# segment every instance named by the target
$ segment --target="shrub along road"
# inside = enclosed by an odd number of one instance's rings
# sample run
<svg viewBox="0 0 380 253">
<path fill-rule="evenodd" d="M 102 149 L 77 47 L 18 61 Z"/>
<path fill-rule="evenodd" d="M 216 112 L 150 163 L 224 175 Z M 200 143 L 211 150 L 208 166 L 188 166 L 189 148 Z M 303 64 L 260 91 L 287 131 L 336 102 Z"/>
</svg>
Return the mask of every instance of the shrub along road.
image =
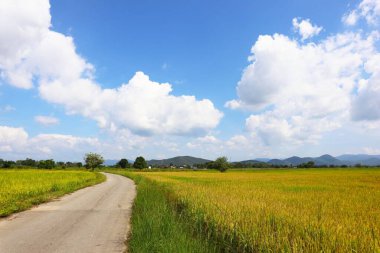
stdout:
<svg viewBox="0 0 380 253">
<path fill-rule="evenodd" d="M 58 200 L 44 204 L 30 210 L 13 215 L 0 221 L 0 252 L 27 252 L 31 253 L 42 252 L 122 252 L 126 250 L 125 242 L 127 233 L 129 229 L 129 221 L 134 197 L 136 196 L 135 186 L 132 180 L 117 175 L 107 174 L 107 181 L 98 185 L 86 188 L 64 197 Z"/>
</svg>

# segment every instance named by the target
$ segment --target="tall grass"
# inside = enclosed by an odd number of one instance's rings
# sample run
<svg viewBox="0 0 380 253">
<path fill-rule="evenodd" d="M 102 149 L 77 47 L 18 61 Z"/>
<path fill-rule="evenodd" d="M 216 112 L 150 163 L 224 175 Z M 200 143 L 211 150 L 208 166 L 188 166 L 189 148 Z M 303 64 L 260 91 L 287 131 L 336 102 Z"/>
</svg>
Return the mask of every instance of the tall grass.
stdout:
<svg viewBox="0 0 380 253">
<path fill-rule="evenodd" d="M 166 195 L 166 200 L 171 202 L 197 233 L 217 244 L 220 252 L 380 252 L 380 169 L 374 169 L 316 169 L 314 170 L 282 170 L 216 173 L 212 172 L 177 172 L 133 173 L 147 179 L 153 180 L 173 194 Z M 149 203 L 139 204 L 143 206 Z"/>
<path fill-rule="evenodd" d="M 6 216 L 12 213 L 24 210 L 34 205 L 47 201 L 51 199 L 79 189 L 88 186 L 104 181 L 105 179 L 104 174 L 82 171 L 54 171 L 27 169 L 29 170 L 21 170 L 0 170 L 0 217 Z"/>
<path fill-rule="evenodd" d="M 126 176 L 133 178 L 137 184 L 137 195 L 134 202 L 132 218 L 131 219 L 131 233 L 128 242 L 128 252 L 137 253 L 170 253 L 174 252 L 183 253 L 199 253 L 216 252 L 210 243 L 196 236 L 189 225 L 176 211 L 169 200 L 168 194 L 172 194 L 168 190 L 156 183 L 143 177 L 126 172 L 121 170 L 117 171 L 114 170 L 109 172 Z"/>
</svg>

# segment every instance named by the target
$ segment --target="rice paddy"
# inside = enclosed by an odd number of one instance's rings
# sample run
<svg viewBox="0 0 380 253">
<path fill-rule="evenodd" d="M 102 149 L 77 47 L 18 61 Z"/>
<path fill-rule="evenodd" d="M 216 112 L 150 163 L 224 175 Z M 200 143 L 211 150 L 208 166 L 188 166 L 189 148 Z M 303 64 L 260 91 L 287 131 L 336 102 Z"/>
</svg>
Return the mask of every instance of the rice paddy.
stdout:
<svg viewBox="0 0 380 253">
<path fill-rule="evenodd" d="M 134 172 L 129 174 L 132 178 L 140 176 L 151 181 L 156 182 L 170 192 L 166 196 L 181 217 L 186 217 L 186 222 L 192 226 L 193 230 L 204 238 L 217 244 L 220 252 L 380 252 L 380 169 L 319 169 L 301 170 L 290 170 L 230 171 L 226 173 L 210 172 Z"/>
<path fill-rule="evenodd" d="M 47 201 L 51 199 L 79 189 L 88 186 L 104 181 L 106 179 L 102 174 L 98 173 L 83 171 L 58 171 L 36 170 L 32 169 L 28 170 L 21 170 L 0 170 L 0 217 L 6 216 L 12 213 L 24 210 L 34 205 Z"/>
</svg>

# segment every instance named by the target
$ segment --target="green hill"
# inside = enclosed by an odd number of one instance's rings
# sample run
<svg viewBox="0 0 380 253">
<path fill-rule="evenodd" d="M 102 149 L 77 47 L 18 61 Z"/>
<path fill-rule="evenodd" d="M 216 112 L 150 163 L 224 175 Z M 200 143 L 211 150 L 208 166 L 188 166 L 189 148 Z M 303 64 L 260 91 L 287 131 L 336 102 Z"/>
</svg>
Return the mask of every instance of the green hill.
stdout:
<svg viewBox="0 0 380 253">
<path fill-rule="evenodd" d="M 168 158 L 170 159 L 155 160 L 151 160 L 147 161 L 148 165 L 155 166 L 171 166 L 169 165 L 178 166 L 191 166 L 195 164 L 201 164 L 205 163 L 210 162 L 210 160 L 199 158 L 188 156 L 177 156 L 179 157 Z"/>
</svg>

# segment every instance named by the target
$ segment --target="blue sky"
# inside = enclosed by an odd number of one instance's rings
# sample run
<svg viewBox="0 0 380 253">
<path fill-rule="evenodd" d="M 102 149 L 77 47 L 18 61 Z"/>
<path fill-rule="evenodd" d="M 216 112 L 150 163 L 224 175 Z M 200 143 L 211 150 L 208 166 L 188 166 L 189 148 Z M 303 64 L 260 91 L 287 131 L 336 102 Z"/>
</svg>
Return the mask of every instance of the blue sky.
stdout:
<svg viewBox="0 0 380 253">
<path fill-rule="evenodd" d="M 213 159 L 224 154 L 232 160 L 249 159 L 256 157 L 315 156 L 327 153 L 335 155 L 346 153 L 380 153 L 380 136 L 376 130 L 380 125 L 379 29 L 380 2 L 376 0 L 350 1 L 123 1 L 59 1 L 35 0 L 28 4 L 21 1 L 4 0 L 0 5 L 0 13 L 6 14 L 0 20 L 0 101 L 0 157 L 11 159 L 29 157 L 65 160 L 80 160 L 85 152 L 93 151 L 101 153 L 107 158 L 133 158 L 139 154 L 149 158 L 161 158 L 179 155 L 192 155 Z"/>
<path fill-rule="evenodd" d="M 295 37 L 291 24 L 292 18 L 300 16 L 310 18 L 327 28 L 329 32 L 339 31 L 343 25 L 338 17 L 347 11 L 348 3 L 343 1 L 279 1 L 250 1 L 130 1 L 95 1 L 90 5 L 85 1 L 51 1 L 52 23 L 54 30 L 73 36 L 79 53 L 96 67 L 96 78 L 103 87 L 117 87 L 128 80 L 138 71 L 144 71 L 154 80 L 160 82 L 170 82 L 173 86 L 173 95 L 190 94 L 199 98 L 209 98 L 216 107 L 222 109 L 226 101 L 234 98 L 236 85 L 247 62 L 247 57 L 252 45 L 260 34 L 284 33 Z M 223 110 L 228 118 L 221 121 L 219 128 L 229 137 L 240 131 L 248 113 Z M 329 8 L 324 7 L 328 4 Z"/>
</svg>

